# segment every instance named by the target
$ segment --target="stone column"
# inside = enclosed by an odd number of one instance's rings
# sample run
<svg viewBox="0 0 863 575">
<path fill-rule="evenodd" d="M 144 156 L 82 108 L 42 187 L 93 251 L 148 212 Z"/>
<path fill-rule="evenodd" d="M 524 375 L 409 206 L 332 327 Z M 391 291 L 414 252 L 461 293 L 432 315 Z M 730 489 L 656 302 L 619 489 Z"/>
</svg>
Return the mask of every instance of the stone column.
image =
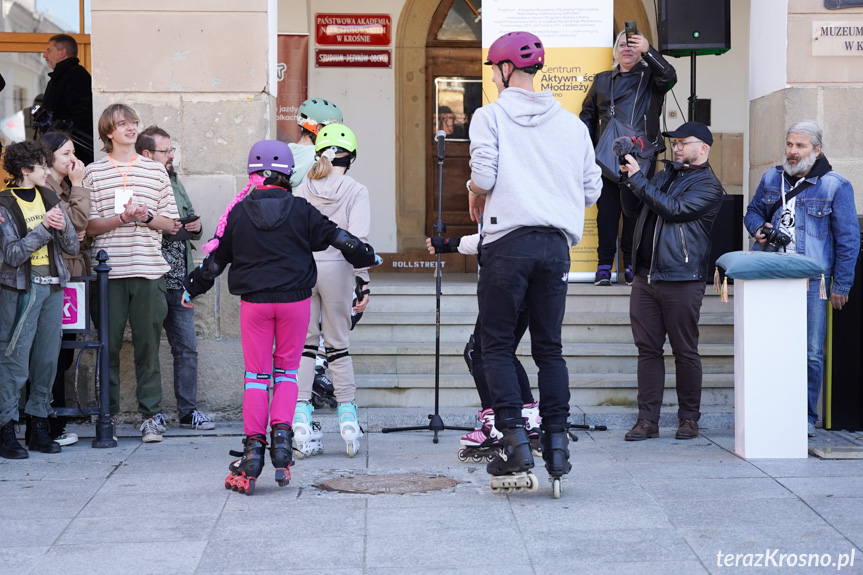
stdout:
<svg viewBox="0 0 863 575">
<path fill-rule="evenodd" d="M 227 204 L 246 183 L 247 152 L 255 141 L 275 137 L 276 0 L 186 0 L 182 2 L 140 2 L 136 0 L 92 0 L 92 43 L 94 111 L 95 120 L 109 103 L 124 102 L 139 111 L 143 128 L 155 123 L 170 133 L 177 147 L 174 165 L 203 223 L 203 238 L 210 238 Z M 239 343 L 239 299 L 229 295 L 224 279 L 196 303 L 196 320 L 199 337 L 200 377 L 198 399 L 210 411 L 238 411 L 242 402 L 242 355 Z M 122 410 L 134 412 L 134 373 L 131 363 L 131 347 L 126 345 L 123 355 Z M 167 342 L 163 341 L 162 358 L 163 404 L 170 409 L 174 405 L 171 359 Z M 205 255 L 199 250 L 194 255 L 199 260 Z"/>
</svg>

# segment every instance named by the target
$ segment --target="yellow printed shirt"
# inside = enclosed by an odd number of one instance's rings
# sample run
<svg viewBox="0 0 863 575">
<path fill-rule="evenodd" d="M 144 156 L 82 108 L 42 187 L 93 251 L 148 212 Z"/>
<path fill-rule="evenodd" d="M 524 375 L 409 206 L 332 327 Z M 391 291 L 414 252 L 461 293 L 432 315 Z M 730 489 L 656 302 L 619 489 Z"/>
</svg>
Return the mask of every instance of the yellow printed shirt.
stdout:
<svg viewBox="0 0 863 575">
<path fill-rule="evenodd" d="M 37 188 L 33 201 L 27 201 L 21 198 L 14 188 L 10 188 L 24 217 L 28 233 L 33 231 L 36 227 L 42 224 L 44 220 L 46 212 L 43 200 Z M 49 265 L 49 257 L 47 244 L 32 253 L 31 258 L 31 266 L 45 266 Z M 23 190 L 25 188 L 17 188 Z"/>
</svg>

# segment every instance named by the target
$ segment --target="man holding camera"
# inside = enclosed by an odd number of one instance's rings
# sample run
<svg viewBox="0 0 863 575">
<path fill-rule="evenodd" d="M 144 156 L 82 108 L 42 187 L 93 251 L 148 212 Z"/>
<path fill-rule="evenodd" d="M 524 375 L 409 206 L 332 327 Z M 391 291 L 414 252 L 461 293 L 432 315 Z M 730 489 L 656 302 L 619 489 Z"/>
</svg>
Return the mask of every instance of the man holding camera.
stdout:
<svg viewBox="0 0 863 575">
<path fill-rule="evenodd" d="M 622 208 L 629 217 L 637 216 L 634 235 L 633 256 L 634 275 L 630 301 L 631 330 L 639 353 L 637 370 L 639 414 L 636 424 L 625 436 L 625 441 L 639 441 L 659 436 L 658 425 L 665 383 L 664 344 L 667 335 L 675 358 L 679 424 L 676 439 L 695 439 L 698 435 L 702 382 L 702 366 L 698 348 L 700 311 L 705 289 L 705 272 L 710 254 L 710 231 L 722 202 L 723 188 L 707 162 L 713 138 L 709 129 L 699 122 L 687 122 L 674 131 L 662 133 L 671 140 L 675 160 L 649 181 L 631 153 L 621 159 L 621 171 L 627 176 L 620 182 Z"/>
<path fill-rule="evenodd" d="M 744 224 L 757 242 L 752 248 L 767 251 L 783 251 L 801 254 L 816 260 L 824 271 L 823 278 L 811 278 L 807 295 L 808 431 L 810 438 L 816 434 L 814 426 L 818 418 L 816 410 L 823 379 L 823 343 L 826 332 L 827 308 L 820 296 L 820 286 L 823 279 L 833 309 L 840 310 L 848 300 L 848 294 L 854 280 L 855 266 L 860 246 L 860 230 L 856 212 L 853 189 L 849 181 L 835 172 L 822 152 L 822 130 L 815 122 L 806 120 L 793 124 L 786 131 L 785 162 L 765 173 L 747 209 Z"/>
<path fill-rule="evenodd" d="M 170 179 L 179 217 L 172 233 L 164 233 L 162 239 L 162 256 L 171 268 L 165 275 L 168 311 L 163 324 L 173 357 L 174 388 L 180 427 L 208 430 L 215 429 L 215 422 L 197 409 L 198 362 L 197 344 L 194 320 L 194 308 L 183 307 L 181 300 L 184 289 L 181 281 L 194 269 L 191 240 L 199 240 L 203 232 L 199 216 L 195 215 L 193 207 L 185 188 L 179 180 L 173 164 L 175 150 L 170 135 L 163 129 L 154 125 L 147 128 L 138 135 L 135 147 L 137 153 L 146 158 L 154 160 L 163 165 Z"/>
</svg>

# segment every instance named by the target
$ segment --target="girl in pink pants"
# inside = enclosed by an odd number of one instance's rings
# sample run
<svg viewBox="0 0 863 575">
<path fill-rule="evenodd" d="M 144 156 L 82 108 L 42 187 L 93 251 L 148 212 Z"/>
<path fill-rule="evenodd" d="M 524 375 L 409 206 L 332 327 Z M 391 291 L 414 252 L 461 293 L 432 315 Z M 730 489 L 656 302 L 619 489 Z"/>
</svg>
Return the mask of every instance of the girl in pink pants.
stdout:
<svg viewBox="0 0 863 575">
<path fill-rule="evenodd" d="M 290 177 L 294 164 L 290 149 L 284 142 L 268 140 L 256 143 L 250 151 L 248 163 L 249 183 L 228 206 L 217 227 L 215 237 L 202 247 L 209 255 L 184 281 L 183 305 L 192 306 L 191 299 L 207 291 L 230 263 L 228 290 L 241 298 L 241 334 L 245 368 L 245 386 L 243 400 L 244 438 L 242 452 L 230 452 L 241 459 L 231 462 L 225 487 L 251 495 L 264 465 L 268 423 L 270 428 L 270 455 L 279 486 L 289 483 L 293 433 L 291 425 L 298 394 L 297 373 L 310 315 L 310 298 L 317 274 L 312 252 L 334 247 L 340 250 L 351 265 L 360 268 L 374 265 L 378 259 L 370 246 L 336 225 L 304 200 L 291 195 Z"/>
</svg>

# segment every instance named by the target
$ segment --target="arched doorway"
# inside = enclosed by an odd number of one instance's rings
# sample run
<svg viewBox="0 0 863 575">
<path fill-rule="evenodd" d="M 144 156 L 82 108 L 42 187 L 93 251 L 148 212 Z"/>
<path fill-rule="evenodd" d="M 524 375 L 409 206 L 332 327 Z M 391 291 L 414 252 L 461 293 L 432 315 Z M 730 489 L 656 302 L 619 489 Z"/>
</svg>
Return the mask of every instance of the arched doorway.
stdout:
<svg viewBox="0 0 863 575">
<path fill-rule="evenodd" d="M 481 26 L 469 15 L 482 6 L 481 0 L 406 0 L 399 19 L 395 45 L 397 146 L 396 151 L 396 208 L 398 247 L 400 254 L 413 249 L 425 253 L 424 242 L 436 217 L 437 198 L 436 163 L 433 136 L 437 128 L 435 98 L 438 91 L 434 80 L 442 78 L 473 78 L 481 75 Z M 476 231 L 469 221 L 464 185 L 468 175 L 461 172 L 466 169 L 467 141 L 448 141 L 444 178 L 444 220 L 450 225 L 446 234 L 451 236 Z M 635 20 L 647 39 L 653 44 L 653 28 L 645 10 L 644 0 L 616 0 L 614 11 L 615 32 L 621 29 L 625 20 Z M 458 207 L 460 202 L 463 206 L 461 214 Z M 453 30 L 462 35 L 450 35 Z"/>
</svg>

